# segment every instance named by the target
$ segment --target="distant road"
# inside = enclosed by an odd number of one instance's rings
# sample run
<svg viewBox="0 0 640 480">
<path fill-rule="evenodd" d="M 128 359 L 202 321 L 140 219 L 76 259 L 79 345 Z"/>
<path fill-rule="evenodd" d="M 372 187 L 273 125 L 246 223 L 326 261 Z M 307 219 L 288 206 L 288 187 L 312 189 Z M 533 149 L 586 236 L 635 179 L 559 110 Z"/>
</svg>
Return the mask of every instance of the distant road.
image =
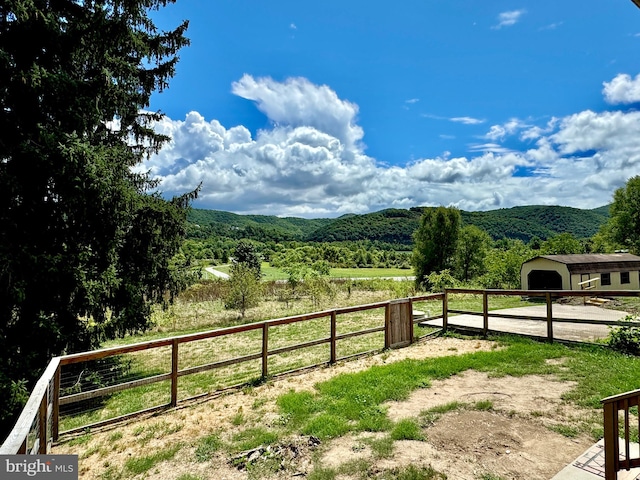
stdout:
<svg viewBox="0 0 640 480">
<path fill-rule="evenodd" d="M 229 275 L 213 268 L 214 267 L 205 267 L 205 271 L 206 271 L 219 278 L 226 279 L 230 279 Z"/>
<path fill-rule="evenodd" d="M 330 277 L 331 280 L 374 280 L 378 279 L 383 280 L 406 281 L 415 281 L 415 276 L 391 276 L 389 277 Z"/>
</svg>

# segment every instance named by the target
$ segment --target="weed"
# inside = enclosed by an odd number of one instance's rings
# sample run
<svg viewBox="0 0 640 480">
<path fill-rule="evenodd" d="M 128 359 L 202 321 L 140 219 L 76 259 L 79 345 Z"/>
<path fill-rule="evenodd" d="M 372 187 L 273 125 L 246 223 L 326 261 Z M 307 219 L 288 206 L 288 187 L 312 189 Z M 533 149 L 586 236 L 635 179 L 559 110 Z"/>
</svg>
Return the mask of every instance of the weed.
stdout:
<svg viewBox="0 0 640 480">
<path fill-rule="evenodd" d="M 252 409 L 256 410 L 263 406 L 267 403 L 267 399 L 265 398 L 257 398 L 253 403 L 252 405 Z"/>
<path fill-rule="evenodd" d="M 497 475 L 489 473 L 483 473 L 479 478 L 479 480 L 505 480 L 504 477 Z"/>
<path fill-rule="evenodd" d="M 610 332 L 608 338 L 608 343 L 613 349 L 625 354 L 638 356 L 640 353 L 640 324 L 637 319 L 632 315 L 627 315 L 622 321 L 626 323 L 625 325 L 618 327 L 610 327 Z"/>
<path fill-rule="evenodd" d="M 278 435 L 274 432 L 259 427 L 257 428 L 253 428 L 247 429 L 236 434 L 232 437 L 233 445 L 233 450 L 238 452 L 252 449 L 262 445 L 269 445 L 274 443 L 279 439 Z"/>
<path fill-rule="evenodd" d="M 394 447 L 394 441 L 390 436 L 386 436 L 378 439 L 367 439 L 366 441 L 369 445 L 371 449 L 373 456 L 378 459 L 389 458 L 393 457 Z"/>
<path fill-rule="evenodd" d="M 222 447 L 222 443 L 217 432 L 209 435 L 198 440 L 195 452 L 196 462 L 202 462 L 210 460 L 217 451 Z"/>
<path fill-rule="evenodd" d="M 449 412 L 457 410 L 466 406 L 466 404 L 458 401 L 454 401 L 444 404 L 435 406 L 431 408 L 426 411 L 428 413 L 441 415 Z"/>
<path fill-rule="evenodd" d="M 475 410 L 482 411 L 489 411 L 493 410 L 493 402 L 489 400 L 482 400 L 475 403 L 473 407 Z"/>
<path fill-rule="evenodd" d="M 549 429 L 558 433 L 568 438 L 574 438 L 578 436 L 580 432 L 578 428 L 574 426 L 570 426 L 562 424 L 558 424 L 560 425 L 555 425 L 549 426 Z"/>
<path fill-rule="evenodd" d="M 122 477 L 122 473 L 117 470 L 114 466 L 107 465 L 105 469 L 99 477 L 103 480 L 118 480 Z"/>
<path fill-rule="evenodd" d="M 435 470 L 430 466 L 418 466 L 410 465 L 402 468 L 398 468 L 384 472 L 383 474 L 377 477 L 380 480 L 446 480 L 447 476 Z"/>
<path fill-rule="evenodd" d="M 133 432 L 134 436 L 139 437 L 139 444 L 143 446 L 150 442 L 153 439 L 160 439 L 167 435 L 178 432 L 183 428 L 183 424 L 171 424 L 165 421 L 162 421 L 148 425 L 136 427 Z"/>
<path fill-rule="evenodd" d="M 79 458 L 82 459 L 87 458 L 97 453 L 99 453 L 103 452 L 102 446 L 99 444 L 100 445 L 95 445 L 89 448 L 79 455 Z"/>
<path fill-rule="evenodd" d="M 148 471 L 159 463 L 172 459 L 182 447 L 182 444 L 177 444 L 170 447 L 158 451 L 151 455 L 128 459 L 125 463 L 124 468 L 125 471 L 132 475 L 137 475 Z"/>
<path fill-rule="evenodd" d="M 118 432 L 115 432 L 108 437 L 108 441 L 110 442 L 114 442 L 123 438 L 123 433 L 120 431 L 116 431 Z"/>
<path fill-rule="evenodd" d="M 287 393 L 280 396 L 277 400 L 277 404 L 286 420 L 294 426 L 299 425 L 306 421 L 311 415 L 322 410 L 323 406 L 316 395 L 308 391 L 298 392 L 291 390 Z"/>
<path fill-rule="evenodd" d="M 350 476 L 356 476 L 358 475 L 362 478 L 369 478 L 368 471 L 371 465 L 369 460 L 363 459 L 355 459 L 342 464 L 338 468 L 338 473 L 343 475 Z"/>
<path fill-rule="evenodd" d="M 232 418 L 231 423 L 235 426 L 239 426 L 245 423 L 247 421 L 246 420 L 242 412 L 239 412 Z"/>
<path fill-rule="evenodd" d="M 396 440 L 417 440 L 421 441 L 425 439 L 420 426 L 415 419 L 403 419 L 398 422 L 393 428 L 391 432 L 391 439 Z"/>
<path fill-rule="evenodd" d="M 419 415 L 419 419 L 421 427 L 427 427 L 432 425 L 443 415 L 448 412 L 457 410 L 466 406 L 466 404 L 459 402 L 455 401 L 445 404 L 436 406 L 429 409 L 421 411 Z"/>
<path fill-rule="evenodd" d="M 374 405 L 364 409 L 360 413 L 360 417 L 358 421 L 356 429 L 361 431 L 378 432 L 389 430 L 392 426 L 392 422 L 387 417 L 386 410 L 387 409 L 379 405 Z"/>
<path fill-rule="evenodd" d="M 337 473 L 335 469 L 329 468 L 315 467 L 312 472 L 307 476 L 308 480 L 335 480 Z"/>
<path fill-rule="evenodd" d="M 68 443 L 69 446 L 73 446 L 86 445 L 92 438 L 92 434 L 90 433 L 85 433 L 81 435 L 70 440 Z"/>
<path fill-rule="evenodd" d="M 205 480 L 204 477 L 199 476 L 187 473 L 188 474 L 183 474 L 178 477 L 177 480 Z"/>
</svg>

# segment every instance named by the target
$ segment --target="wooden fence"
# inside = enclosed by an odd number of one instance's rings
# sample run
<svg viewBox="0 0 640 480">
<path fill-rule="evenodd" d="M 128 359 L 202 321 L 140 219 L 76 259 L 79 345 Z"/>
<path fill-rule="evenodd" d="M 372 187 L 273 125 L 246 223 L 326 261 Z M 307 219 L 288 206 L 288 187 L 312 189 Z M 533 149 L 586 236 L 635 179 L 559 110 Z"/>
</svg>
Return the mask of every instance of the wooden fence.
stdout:
<svg viewBox="0 0 640 480">
<path fill-rule="evenodd" d="M 254 323 L 158 340 L 57 357 L 52 360 L 35 387 L 13 430 L 0 448 L 0 454 L 33 453 L 47 453 L 52 442 L 58 440 L 60 433 L 71 433 L 124 420 L 130 417 L 176 406 L 178 402 L 178 378 L 255 360 L 261 363 L 260 373 L 263 378 L 269 376 L 269 357 L 324 344 L 329 344 L 327 363 L 331 364 L 349 358 L 372 352 L 365 351 L 339 358 L 336 347 L 338 341 L 384 331 L 384 343 L 379 349 L 404 347 L 414 341 L 413 324 L 426 318 L 414 319 L 412 314 L 414 302 L 435 301 L 442 302 L 444 294 L 432 294 L 403 299 L 329 310 Z M 129 353 L 169 347 L 171 352 L 171 367 L 170 372 L 67 395 L 61 396 L 61 367 L 108 358 Z M 60 432 L 60 407 L 109 395 L 117 392 L 163 381 L 170 381 L 170 401 L 165 404 L 72 429 L 65 432 Z M 179 369 L 180 346 L 197 341 L 238 334 L 250 331 L 261 331 L 261 351 L 235 358 Z M 273 327 L 308 321 L 323 318 L 328 319 L 330 333 L 328 337 L 279 348 L 269 349 L 270 331 Z M 384 321 L 376 327 L 338 334 L 337 319 L 340 315 L 384 308 Z M 442 313 L 428 318 L 433 319 L 442 318 Z M 197 397 L 190 397 L 179 401 L 190 400 Z"/>
<path fill-rule="evenodd" d="M 557 334 L 555 327 L 564 325 L 619 326 L 626 325 L 626 322 L 616 319 L 602 319 L 590 318 L 584 315 L 571 317 L 564 316 L 560 317 L 554 313 L 554 302 L 558 303 L 561 299 L 578 298 L 606 298 L 610 299 L 616 297 L 640 297 L 640 291 L 633 290 L 619 291 L 571 291 L 555 290 L 551 291 L 529 290 L 500 290 L 460 289 L 446 289 L 444 293 L 443 320 L 442 327 L 445 331 L 450 328 L 481 334 L 485 336 L 489 333 L 511 333 L 549 341 L 572 341 Z M 543 315 L 501 313 L 494 311 L 490 308 L 490 298 L 502 296 L 518 296 L 530 299 L 539 299 L 546 307 Z M 449 307 L 452 295 L 460 296 L 469 295 L 482 297 L 482 307 L 475 311 L 455 309 Z M 515 325 L 518 321 L 527 321 L 533 325 L 545 325 L 543 334 L 532 334 L 516 328 L 505 328 L 505 322 L 495 327 L 496 320 L 513 320 Z M 479 316 L 481 320 L 477 325 L 467 325 L 459 323 L 453 315 Z M 585 343 L 584 339 L 576 340 Z"/>
<path fill-rule="evenodd" d="M 324 311 L 181 336 L 53 358 L 37 383 L 13 430 L 0 448 L 0 454 L 31 453 L 45 453 L 59 436 L 60 407 L 129 389 L 164 381 L 170 382 L 170 401 L 166 404 L 74 429 L 74 431 L 120 421 L 131 416 L 175 406 L 180 402 L 191 398 L 178 400 L 178 382 L 181 377 L 251 361 L 260 361 L 260 376 L 269 376 L 269 357 L 329 343 L 327 364 L 369 352 L 337 358 L 336 342 L 345 339 L 384 331 L 384 348 L 404 347 L 414 341 L 414 324 L 441 321 L 440 327 L 444 330 L 454 328 L 484 334 L 506 331 L 490 323 L 502 320 L 544 322 L 545 335 L 526 335 L 549 341 L 566 340 L 557 336 L 554 326 L 566 324 L 618 326 L 627 325 L 624 321 L 589 318 L 560 318 L 554 315 L 554 303 L 563 298 L 578 297 L 640 297 L 640 291 L 558 291 L 448 289 L 443 293 Z M 124 354 L 170 347 L 171 355 L 170 372 L 87 391 L 60 396 L 60 371 L 63 366 L 102 359 Z M 631 458 L 629 447 L 629 409 L 639 404 L 640 390 L 603 399 L 605 415 L 605 448 L 607 480 L 615 479 L 617 470 L 640 466 L 640 458 Z M 253 330 L 261 332 L 261 351 L 235 358 L 179 369 L 180 345 L 211 338 L 235 335 Z M 326 337 L 280 348 L 269 349 L 269 328 L 323 318 L 328 319 L 330 335 Z M 491 298 L 498 296 L 517 296 L 540 299 L 544 304 L 544 315 L 520 315 L 495 312 L 490 309 Z M 339 315 L 382 308 L 385 312 L 383 325 L 338 335 L 337 320 Z M 414 303 L 424 301 L 442 301 L 441 314 L 417 318 L 413 314 Z M 481 308 L 475 311 L 448 308 L 453 299 L 466 295 L 481 297 Z M 625 456 L 621 461 L 618 439 L 619 412 L 623 412 Z M 456 324 L 456 315 L 468 315 L 481 317 L 481 325 L 474 326 Z"/>
</svg>

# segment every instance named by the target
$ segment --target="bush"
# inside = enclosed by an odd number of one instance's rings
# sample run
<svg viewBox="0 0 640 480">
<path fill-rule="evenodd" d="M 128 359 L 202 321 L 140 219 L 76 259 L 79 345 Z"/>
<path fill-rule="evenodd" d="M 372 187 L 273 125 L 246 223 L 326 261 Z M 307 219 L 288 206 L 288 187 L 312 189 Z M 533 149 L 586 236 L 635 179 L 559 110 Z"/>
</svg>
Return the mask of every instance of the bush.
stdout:
<svg viewBox="0 0 640 480">
<path fill-rule="evenodd" d="M 608 338 L 608 343 L 613 349 L 625 354 L 631 355 L 640 356 L 640 322 L 630 314 L 622 321 L 628 324 L 620 327 L 611 328 Z"/>
</svg>

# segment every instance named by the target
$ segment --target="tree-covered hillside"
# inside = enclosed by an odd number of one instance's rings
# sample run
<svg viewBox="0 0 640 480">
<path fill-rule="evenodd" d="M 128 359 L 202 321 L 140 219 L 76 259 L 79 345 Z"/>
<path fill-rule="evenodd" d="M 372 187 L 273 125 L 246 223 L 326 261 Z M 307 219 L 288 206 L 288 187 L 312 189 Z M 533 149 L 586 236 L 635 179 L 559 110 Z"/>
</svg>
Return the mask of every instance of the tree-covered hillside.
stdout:
<svg viewBox="0 0 640 480">
<path fill-rule="evenodd" d="M 608 206 L 592 210 L 583 210 L 569 207 L 551 206 L 526 206 L 480 212 L 461 212 L 463 223 L 478 226 L 490 234 L 494 239 L 505 238 L 521 239 L 526 242 L 536 236 L 543 240 L 561 233 L 570 233 L 577 238 L 587 238 L 593 236 L 608 218 Z"/>
<path fill-rule="evenodd" d="M 423 209 L 412 209 L 408 210 L 398 209 L 387 209 L 375 213 L 360 215 L 352 215 L 337 219 L 331 223 L 318 229 L 309 236 L 306 240 L 321 242 L 350 241 L 369 240 L 395 244 L 411 244 L 413 232 L 417 229 Z"/>
<path fill-rule="evenodd" d="M 199 209 L 192 209 L 188 218 L 190 225 L 188 236 L 192 238 L 208 238 L 212 236 L 220 236 L 238 239 L 243 238 L 249 238 L 261 241 L 275 241 L 304 240 L 316 230 L 335 221 L 335 219 L 309 219 L 260 215 L 240 215 L 223 211 Z"/>
<path fill-rule="evenodd" d="M 289 217 L 285 218 L 261 215 L 239 215 L 222 211 L 193 209 L 189 216 L 190 225 L 189 236 L 195 238 L 225 237 L 234 239 L 247 238 L 259 241 L 280 241 L 297 240 L 319 242 L 336 242 L 369 240 L 389 244 L 411 245 L 414 231 L 418 228 L 420 217 L 426 207 L 416 207 L 409 209 L 388 209 L 373 213 L 360 215 L 349 214 L 336 219 L 308 219 Z M 608 206 L 590 210 L 556 206 L 525 206 L 479 212 L 461 211 L 462 225 L 474 225 L 486 231 L 493 239 L 510 238 L 527 242 L 535 237 L 545 240 L 560 233 L 570 233 L 577 238 L 588 238 L 595 234 L 608 218 Z"/>
<path fill-rule="evenodd" d="M 544 240 L 554 235 L 567 232 L 578 238 L 587 238 L 595 234 L 608 217 L 608 206 L 592 210 L 583 210 L 569 207 L 551 206 L 527 206 L 479 212 L 461 212 L 462 225 L 474 225 L 486 231 L 494 239 L 507 238 L 520 239 L 527 242 L 534 236 Z M 391 209 L 369 214 L 352 216 L 338 219 L 319 229 L 309 236 L 308 240 L 321 242 L 363 240 L 381 241 L 391 243 L 412 244 L 412 234 L 417 228 L 424 208 L 412 208 L 408 210 Z"/>
</svg>

